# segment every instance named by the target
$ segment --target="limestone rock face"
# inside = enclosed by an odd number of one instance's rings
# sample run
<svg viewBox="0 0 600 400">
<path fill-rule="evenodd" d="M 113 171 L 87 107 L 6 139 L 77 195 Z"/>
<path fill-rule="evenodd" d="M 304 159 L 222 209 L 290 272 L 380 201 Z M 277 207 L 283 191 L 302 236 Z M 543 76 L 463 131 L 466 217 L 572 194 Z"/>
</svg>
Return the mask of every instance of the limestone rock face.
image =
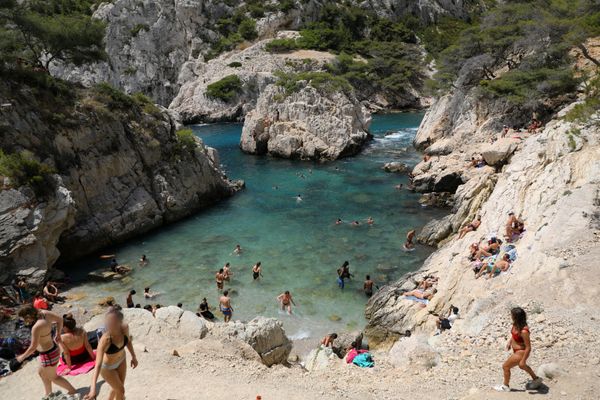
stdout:
<svg viewBox="0 0 600 400">
<path fill-rule="evenodd" d="M 144 112 L 134 118 L 120 112 L 109 112 L 101 106 L 79 106 L 63 124 L 48 124 L 44 119 L 43 105 L 37 104 L 37 99 L 27 92 L 11 93 L 11 105 L 0 110 L 0 119 L 7 127 L 0 139 L 0 146 L 10 152 L 28 150 L 57 171 L 57 190 L 46 199 L 35 199 L 21 190 L 1 190 L 3 224 L 6 235 L 2 235 L 3 272 L 33 268 L 37 270 L 50 268 L 60 255 L 66 259 L 83 255 L 110 244 L 122 241 L 188 215 L 234 193 L 235 189 L 209 155 L 209 151 L 199 140 L 193 149 L 182 150 L 176 134 L 177 123 L 164 108 L 150 115 Z M 83 94 L 76 101 L 83 103 L 91 101 Z M 0 93 L 7 88 L 0 87 Z"/>
<path fill-rule="evenodd" d="M 502 164 L 507 162 L 510 157 L 514 152 L 517 148 L 518 143 L 514 140 L 508 139 L 501 139 L 493 143 L 487 145 L 481 152 L 482 156 L 485 161 L 487 165 L 496 166 L 502 165 Z"/>
<path fill-rule="evenodd" d="M 320 346 L 309 353 L 304 364 L 305 369 L 309 371 L 318 371 L 327 369 L 330 365 L 330 363 L 334 361 L 339 359 L 334 353 L 330 347 L 324 347 Z"/>
<path fill-rule="evenodd" d="M 73 225 L 75 212 L 74 201 L 71 196 L 71 192 L 59 183 L 54 194 L 45 201 L 40 203 L 36 203 L 34 194 L 27 188 L 0 190 L 0 282 L 7 280 L 11 277 L 17 275 L 23 278 L 32 285 L 40 285 L 44 280 L 48 266 L 53 264 L 59 258 L 59 252 L 57 248 L 61 233 Z"/>
<path fill-rule="evenodd" d="M 453 332 L 474 337 L 486 327 L 497 325 L 497 316 L 502 315 L 514 304 L 526 304 L 534 292 L 543 295 L 548 288 L 580 285 L 563 272 L 570 260 L 566 255 L 574 247 L 587 252 L 597 247 L 598 193 L 600 170 L 600 142 L 597 133 L 598 115 L 585 123 L 568 123 L 561 118 L 568 108 L 563 110 L 537 134 L 524 137 L 507 164 L 498 172 L 484 168 L 465 168 L 467 181 L 455 192 L 455 216 L 443 221 L 445 231 L 450 223 L 454 231 L 478 214 L 482 216 L 482 223 L 476 232 L 469 233 L 461 240 L 444 240 L 439 243 L 440 249 L 429 257 L 418 274 L 432 274 L 439 277 L 438 291 L 425 308 L 400 296 L 402 290 L 415 288 L 418 275 L 410 274 L 393 284 L 383 287 L 367 302 L 366 317 L 370 320 L 364 332 L 372 347 L 389 348 L 408 330 L 430 334 L 435 330 L 435 319 L 429 312 L 442 313 L 452 304 L 459 308 L 464 318 L 452 328 Z M 476 279 L 467 262 L 468 245 L 483 236 L 502 235 L 509 210 L 525 221 L 526 233 L 516 244 L 518 257 L 509 274 L 500 276 L 485 282 Z"/>
<path fill-rule="evenodd" d="M 368 130 L 371 120 L 370 113 L 351 95 L 347 95 L 342 92 L 325 92 L 308 85 L 296 92 L 287 95 L 282 87 L 272 85 L 265 90 L 257 102 L 256 109 L 247 114 L 242 133 L 240 145 L 243 151 L 254 154 L 268 154 L 279 157 L 286 158 L 325 160 L 332 160 L 357 153 L 370 136 Z"/>
<path fill-rule="evenodd" d="M 281 322 L 273 318 L 257 317 L 247 323 L 243 323 L 239 321 L 232 322 L 225 324 L 216 324 L 210 332 L 214 335 L 222 338 L 227 337 L 233 337 L 249 344 L 259 355 L 265 365 L 270 366 L 287 362 L 287 359 L 292 348 L 292 343 L 286 335 Z"/>
</svg>

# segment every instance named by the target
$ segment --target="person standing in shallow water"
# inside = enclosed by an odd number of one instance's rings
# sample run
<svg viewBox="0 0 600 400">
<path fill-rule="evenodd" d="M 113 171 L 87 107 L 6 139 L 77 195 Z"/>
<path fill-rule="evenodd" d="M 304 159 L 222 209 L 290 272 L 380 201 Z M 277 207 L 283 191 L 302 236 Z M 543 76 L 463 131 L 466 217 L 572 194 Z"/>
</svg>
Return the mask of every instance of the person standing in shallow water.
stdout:
<svg viewBox="0 0 600 400">
<path fill-rule="evenodd" d="M 43 383 L 46 396 L 49 396 L 52 392 L 52 384 L 55 384 L 67 390 L 68 394 L 73 396 L 76 392 L 75 388 L 64 378 L 57 375 L 56 371 L 60 355 L 60 351 L 58 344 L 62 344 L 60 335 L 63 327 L 63 319 L 58 315 L 49 311 L 36 309 L 30 305 L 26 305 L 19 310 L 18 316 L 24 321 L 25 325 L 31 325 L 31 343 L 24 353 L 16 357 L 16 362 L 21 364 L 31 355 L 36 351 L 39 353 L 38 358 L 40 365 L 38 369 L 38 373 Z M 52 325 L 56 323 L 56 330 L 54 336 L 52 334 Z"/>
<path fill-rule="evenodd" d="M 516 307 L 511 310 L 512 325 L 511 332 L 511 336 L 506 346 L 507 351 L 513 350 L 513 354 L 503 363 L 503 384 L 494 387 L 495 390 L 503 392 L 511 392 L 510 385 L 511 369 L 517 366 L 526 372 L 531 376 L 532 380 L 527 383 L 526 389 L 536 389 L 540 387 L 542 379 L 535 374 L 531 367 L 526 363 L 531 353 L 530 331 L 528 325 L 525 311 L 521 307 Z"/>
<path fill-rule="evenodd" d="M 224 271 L 222 267 L 216 274 L 215 276 L 217 289 L 219 290 L 223 290 L 224 286 L 224 278 L 225 280 Z"/>
<path fill-rule="evenodd" d="M 292 313 L 292 307 L 291 309 L 292 303 L 295 307 L 296 306 L 295 301 L 294 303 L 291 293 L 288 291 L 283 292 L 285 293 L 280 294 L 277 298 L 281 305 L 281 309 L 283 310 L 287 310 L 287 312 L 290 316 Z"/>
<path fill-rule="evenodd" d="M 371 280 L 370 275 L 366 275 L 366 279 L 363 286 L 364 291 L 367 297 L 369 297 L 369 298 L 373 296 L 373 290 L 374 286 L 376 287 L 375 283 Z"/>
<path fill-rule="evenodd" d="M 262 275 L 261 262 L 258 262 L 253 266 L 252 270 L 253 276 L 253 280 L 258 280 Z"/>
<path fill-rule="evenodd" d="M 220 310 L 224 317 L 224 322 L 227 322 L 226 323 L 230 321 L 233 313 L 233 309 L 231 305 L 231 300 L 229 296 L 227 295 L 229 294 L 228 290 L 225 290 L 219 300 L 219 306 Z"/>
<path fill-rule="evenodd" d="M 353 275 L 350 273 L 349 268 L 349 262 L 345 261 L 340 268 L 339 267 L 337 271 L 338 277 L 337 282 L 340 289 L 343 290 L 345 286 L 345 279 L 350 279 Z"/>
</svg>

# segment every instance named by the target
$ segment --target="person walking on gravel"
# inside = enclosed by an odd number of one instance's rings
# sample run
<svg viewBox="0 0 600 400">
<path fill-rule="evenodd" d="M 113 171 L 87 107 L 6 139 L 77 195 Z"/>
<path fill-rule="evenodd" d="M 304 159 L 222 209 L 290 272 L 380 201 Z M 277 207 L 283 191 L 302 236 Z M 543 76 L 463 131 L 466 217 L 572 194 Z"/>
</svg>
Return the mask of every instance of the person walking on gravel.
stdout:
<svg viewBox="0 0 600 400">
<path fill-rule="evenodd" d="M 502 385 L 498 385 L 494 387 L 495 390 L 503 392 L 510 392 L 511 390 L 509 385 L 511 376 L 511 369 L 517 366 L 526 372 L 531 376 L 532 380 L 527 383 L 526 389 L 536 389 L 540 387 L 542 379 L 535 374 L 531 367 L 526 363 L 531 353 L 530 331 L 527 322 L 526 313 L 521 307 L 516 307 L 511 310 L 512 323 L 511 336 L 507 344 L 506 348 L 509 352 L 512 348 L 513 354 L 503 363 L 503 373 L 504 379 Z"/>
</svg>

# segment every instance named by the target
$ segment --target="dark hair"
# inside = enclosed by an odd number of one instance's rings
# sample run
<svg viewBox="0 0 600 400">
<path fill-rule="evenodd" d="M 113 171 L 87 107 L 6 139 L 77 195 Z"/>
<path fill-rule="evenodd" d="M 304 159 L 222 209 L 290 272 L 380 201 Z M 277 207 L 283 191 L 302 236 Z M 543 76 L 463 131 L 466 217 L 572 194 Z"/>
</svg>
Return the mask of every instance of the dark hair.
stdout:
<svg viewBox="0 0 600 400">
<path fill-rule="evenodd" d="M 230 266 L 230 263 L 228 262 L 224 265 L 226 266 Z"/>
<path fill-rule="evenodd" d="M 256 263 L 257 266 L 261 266 L 261 262 L 260 261 Z"/>
<path fill-rule="evenodd" d="M 370 280 L 370 275 L 366 275 L 366 279 L 369 280 Z"/>
<path fill-rule="evenodd" d="M 148 311 L 152 311 L 152 306 L 148 304 L 149 305 L 145 305 L 143 308 Z"/>
<path fill-rule="evenodd" d="M 136 303 L 138 304 L 135 304 L 135 308 L 141 308 L 141 304 L 140 303 Z"/>
<path fill-rule="evenodd" d="M 63 315 L 63 326 L 68 329 L 67 330 L 71 332 L 75 331 L 77 325 L 75 320 L 72 314 L 68 313 Z"/>
<path fill-rule="evenodd" d="M 155 307 L 157 309 L 161 308 L 161 305 L 160 304 L 156 304 Z"/>
<path fill-rule="evenodd" d="M 348 261 L 344 261 L 343 265 L 341 266 L 344 267 L 345 267 L 349 265 L 349 262 Z"/>
<path fill-rule="evenodd" d="M 129 294 L 131 295 L 135 295 L 136 293 L 136 291 L 134 290 L 130 290 Z"/>
<path fill-rule="evenodd" d="M 287 290 L 286 289 L 285 294 L 289 294 L 288 295 L 291 293 Z"/>
<path fill-rule="evenodd" d="M 149 292 L 150 288 L 149 287 L 145 287 L 144 290 L 144 292 Z"/>
<path fill-rule="evenodd" d="M 458 314 L 459 310 L 459 308 L 457 307 L 452 307 L 452 311 L 454 314 Z"/>
<path fill-rule="evenodd" d="M 42 292 L 38 291 L 37 290 L 34 297 L 43 297 Z"/>
<path fill-rule="evenodd" d="M 351 347 L 355 349 L 356 349 L 357 345 L 356 341 L 352 341 L 354 342 L 351 342 Z"/>
<path fill-rule="evenodd" d="M 523 329 L 527 324 L 527 320 L 526 313 L 521 307 L 516 307 L 511 309 L 511 315 L 514 326 L 519 329 L 519 331 Z"/>
<path fill-rule="evenodd" d="M 404 334 L 405 337 L 411 337 L 412 334 L 410 330 L 406 330 Z"/>
<path fill-rule="evenodd" d="M 337 333 L 333 333 L 329 335 L 330 337 L 330 338 L 334 339 L 338 337 Z"/>
<path fill-rule="evenodd" d="M 177 307 L 182 308 L 183 304 L 180 302 L 178 304 L 177 302 Z"/>
<path fill-rule="evenodd" d="M 206 300 L 205 296 L 202 300 L 203 302 L 207 302 L 207 298 Z"/>
<path fill-rule="evenodd" d="M 30 304 L 28 304 L 21 307 L 18 312 L 18 316 L 21 318 L 33 317 L 37 317 L 39 312 L 39 311 Z"/>
<path fill-rule="evenodd" d="M 219 273 L 223 273 L 224 269 L 223 271 L 223 268 L 220 268 L 219 271 Z"/>
<path fill-rule="evenodd" d="M 223 292 L 223 295 L 227 296 L 229 292 L 230 291 L 226 290 Z"/>
</svg>

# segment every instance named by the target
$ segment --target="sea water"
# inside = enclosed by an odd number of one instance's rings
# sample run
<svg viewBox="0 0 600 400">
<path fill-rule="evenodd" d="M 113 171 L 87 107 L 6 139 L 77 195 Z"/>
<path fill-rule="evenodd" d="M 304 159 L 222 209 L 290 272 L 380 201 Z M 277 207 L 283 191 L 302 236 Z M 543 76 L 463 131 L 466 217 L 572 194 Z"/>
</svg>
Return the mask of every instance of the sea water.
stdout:
<svg viewBox="0 0 600 400">
<path fill-rule="evenodd" d="M 401 248 L 408 230 L 421 227 L 432 218 L 439 216 L 439 211 L 421 207 L 417 201 L 419 196 L 405 189 L 397 190 L 394 186 L 409 183 L 406 176 L 382 171 L 383 163 L 393 160 L 415 165 L 421 156 L 410 146 L 423 114 L 415 113 L 374 115 L 371 128 L 374 138 L 359 155 L 328 163 L 315 163 L 254 156 L 242 153 L 238 147 L 242 124 L 217 124 L 193 126 L 194 131 L 206 144 L 218 150 L 223 168 L 230 178 L 245 180 L 246 188 L 231 198 L 203 212 L 107 251 L 116 253 L 119 263 L 135 267 L 131 275 L 122 281 L 92 282 L 84 280 L 86 273 L 100 267 L 108 267 L 108 261 L 100 261 L 97 256 L 86 258 L 65 268 L 74 279 L 81 281 L 74 291 L 87 293 L 80 302 L 82 306 L 91 306 L 104 296 L 113 296 L 123 305 L 127 291 L 134 288 L 138 293 L 134 298 L 135 303 L 171 305 L 183 302 L 183 308 L 194 311 L 204 296 L 214 308 L 219 296 L 215 283 L 215 272 L 229 261 L 234 275 L 225 287 L 231 289 L 234 319 L 248 320 L 258 315 L 276 317 L 282 320 L 289 336 L 296 339 L 318 336 L 328 331 L 359 329 L 365 325 L 364 309 L 367 299 L 362 289 L 367 273 L 380 286 L 393 281 L 405 273 L 417 269 L 432 250 L 418 246 L 415 252 L 404 252 Z M 275 297 L 286 290 L 290 291 L 297 305 L 290 317 L 280 310 Z M 342 291 L 338 288 L 336 271 L 346 259 L 354 276 Z M 262 262 L 263 278 L 253 282 L 251 268 L 258 261 Z M 147 302 L 142 295 L 143 287 L 163 294 Z M 147 266 L 139 267 L 138 260 L 143 253 L 150 260 Z M 244 249 L 240 256 L 231 253 L 237 243 Z M 376 222 L 370 226 L 365 222 L 369 216 Z M 359 221 L 360 226 L 351 226 L 350 221 Z M 335 226 L 337 217 L 345 222 Z"/>
</svg>

